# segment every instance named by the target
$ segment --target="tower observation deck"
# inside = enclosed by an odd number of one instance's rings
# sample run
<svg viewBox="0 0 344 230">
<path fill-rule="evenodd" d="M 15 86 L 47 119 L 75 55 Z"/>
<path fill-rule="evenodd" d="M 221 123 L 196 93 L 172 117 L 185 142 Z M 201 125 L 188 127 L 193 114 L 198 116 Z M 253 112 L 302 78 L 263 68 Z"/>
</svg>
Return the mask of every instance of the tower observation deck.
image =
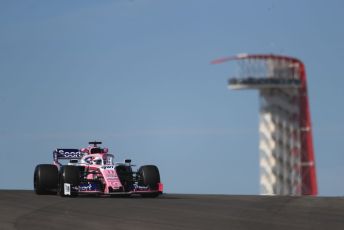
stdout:
<svg viewBox="0 0 344 230">
<path fill-rule="evenodd" d="M 228 85 L 230 89 L 238 90 L 245 89 L 255 89 L 259 91 L 260 101 L 259 144 L 260 164 L 260 193 L 266 195 L 317 195 L 317 186 L 314 154 L 309 103 L 307 92 L 307 87 L 305 67 L 301 61 L 295 58 L 277 55 L 256 55 L 240 54 L 240 55 L 218 59 L 211 63 L 218 64 L 229 61 L 236 61 L 239 67 L 238 74 L 229 80 Z"/>
</svg>

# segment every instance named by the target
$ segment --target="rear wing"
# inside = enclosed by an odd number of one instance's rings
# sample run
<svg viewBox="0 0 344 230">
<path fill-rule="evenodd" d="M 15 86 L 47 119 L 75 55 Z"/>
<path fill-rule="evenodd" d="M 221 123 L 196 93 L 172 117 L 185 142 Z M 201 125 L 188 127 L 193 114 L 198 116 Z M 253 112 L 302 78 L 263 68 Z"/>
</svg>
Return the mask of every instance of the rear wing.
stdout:
<svg viewBox="0 0 344 230">
<path fill-rule="evenodd" d="M 56 162 L 57 163 L 59 159 L 66 159 L 70 160 L 71 159 L 81 159 L 84 154 L 78 149 L 56 149 L 55 151 L 54 149 L 53 156 L 54 162 Z"/>
</svg>

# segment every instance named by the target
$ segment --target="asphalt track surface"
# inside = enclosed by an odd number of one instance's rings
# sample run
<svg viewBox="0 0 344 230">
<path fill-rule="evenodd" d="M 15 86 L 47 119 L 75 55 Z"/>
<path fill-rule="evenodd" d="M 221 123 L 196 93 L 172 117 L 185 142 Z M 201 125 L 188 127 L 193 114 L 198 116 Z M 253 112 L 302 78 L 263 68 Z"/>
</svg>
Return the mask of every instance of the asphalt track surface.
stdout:
<svg viewBox="0 0 344 230">
<path fill-rule="evenodd" d="M 115 198 L 93 197 L 64 198 L 52 195 L 38 196 L 32 191 L 22 191 L 0 190 L 0 230 L 23 229 L 56 229 L 60 230 L 71 229 L 83 230 L 92 229 L 124 229 L 129 230 L 134 229 L 193 229 L 197 230 L 208 229 L 222 229 L 235 230 L 248 229 L 263 230 L 270 229 L 274 230 L 285 229 L 307 229 L 344 230 L 344 197 L 304 197 L 217 195 L 178 195 L 172 194 L 164 195 L 158 198 Z"/>
</svg>

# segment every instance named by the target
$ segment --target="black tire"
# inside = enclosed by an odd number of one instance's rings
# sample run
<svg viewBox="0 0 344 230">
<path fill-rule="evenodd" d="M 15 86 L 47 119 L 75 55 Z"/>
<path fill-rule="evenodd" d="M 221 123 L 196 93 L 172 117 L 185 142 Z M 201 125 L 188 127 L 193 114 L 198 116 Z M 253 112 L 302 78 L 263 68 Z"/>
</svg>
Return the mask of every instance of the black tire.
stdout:
<svg viewBox="0 0 344 230">
<path fill-rule="evenodd" d="M 39 195 L 56 194 L 58 185 L 58 170 L 56 166 L 55 165 L 47 164 L 40 164 L 36 166 L 34 173 L 34 189 L 35 193 Z"/>
<path fill-rule="evenodd" d="M 139 185 L 142 186 L 147 186 L 152 190 L 158 190 L 158 185 L 160 182 L 160 174 L 158 168 L 154 165 L 147 165 L 140 167 L 140 168 L 138 172 L 139 176 Z M 156 193 L 152 193 L 142 194 L 142 197 L 157 197 L 159 194 L 159 192 L 154 192 Z"/>
<path fill-rule="evenodd" d="M 79 186 L 80 182 L 80 170 L 78 167 L 74 166 L 66 165 L 61 168 L 59 176 L 59 194 L 64 197 L 64 183 L 68 183 L 72 186 L 71 187 Z M 71 189 L 71 196 L 76 196 L 77 194 L 77 192 Z"/>
</svg>

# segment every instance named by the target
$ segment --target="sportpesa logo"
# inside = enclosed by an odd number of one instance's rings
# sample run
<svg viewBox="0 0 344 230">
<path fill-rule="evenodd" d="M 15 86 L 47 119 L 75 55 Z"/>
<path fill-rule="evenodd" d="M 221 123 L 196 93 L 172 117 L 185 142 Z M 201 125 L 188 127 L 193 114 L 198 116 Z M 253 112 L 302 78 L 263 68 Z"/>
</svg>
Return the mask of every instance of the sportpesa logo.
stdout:
<svg viewBox="0 0 344 230">
<path fill-rule="evenodd" d="M 58 151 L 58 155 L 66 158 L 79 158 L 83 155 L 82 154 L 80 151 L 69 149 L 71 150 L 67 149 L 59 149 Z"/>
</svg>

